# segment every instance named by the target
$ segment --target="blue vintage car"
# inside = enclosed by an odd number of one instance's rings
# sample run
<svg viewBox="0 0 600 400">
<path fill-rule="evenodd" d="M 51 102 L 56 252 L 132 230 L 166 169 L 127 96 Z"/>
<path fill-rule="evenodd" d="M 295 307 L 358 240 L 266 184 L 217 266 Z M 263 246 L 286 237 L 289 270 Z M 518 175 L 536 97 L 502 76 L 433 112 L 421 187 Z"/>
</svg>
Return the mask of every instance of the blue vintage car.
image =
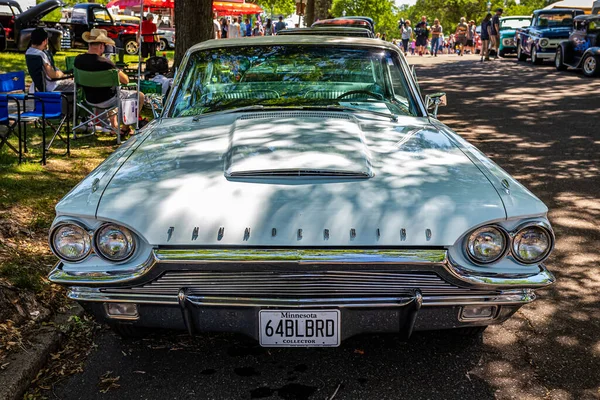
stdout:
<svg viewBox="0 0 600 400">
<path fill-rule="evenodd" d="M 600 15 L 583 15 L 575 18 L 573 30 L 568 40 L 561 42 L 556 52 L 555 65 L 558 70 L 565 70 L 569 67 L 582 69 L 584 74 L 589 77 L 600 76 Z"/>
<path fill-rule="evenodd" d="M 533 64 L 541 64 L 545 59 L 554 60 L 558 44 L 562 41 L 568 39 L 571 30 L 573 26 L 573 19 L 578 15 L 583 14 L 583 10 L 561 9 L 557 9 L 545 10 L 543 9 L 534 11 L 531 24 L 527 29 L 522 29 L 518 32 L 516 37 L 517 47 L 517 53 L 519 61 L 525 61 L 530 57 Z"/>
<path fill-rule="evenodd" d="M 516 53 L 517 49 L 516 43 L 514 39 L 518 30 L 529 27 L 532 19 L 531 16 L 510 16 L 508 17 L 504 17 L 500 19 L 500 33 L 499 56 L 503 57 L 507 54 Z"/>
</svg>

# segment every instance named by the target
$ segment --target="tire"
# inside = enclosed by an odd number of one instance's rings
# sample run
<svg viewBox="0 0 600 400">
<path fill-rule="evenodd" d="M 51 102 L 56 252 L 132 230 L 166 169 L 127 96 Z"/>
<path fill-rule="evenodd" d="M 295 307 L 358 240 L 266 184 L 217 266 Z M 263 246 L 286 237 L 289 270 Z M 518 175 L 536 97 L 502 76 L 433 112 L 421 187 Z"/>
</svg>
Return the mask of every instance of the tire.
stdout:
<svg viewBox="0 0 600 400">
<path fill-rule="evenodd" d="M 169 45 L 166 39 L 160 39 L 159 46 L 159 51 L 163 52 L 169 49 Z"/>
<path fill-rule="evenodd" d="M 136 339 L 145 337 L 148 332 L 147 330 L 140 328 L 130 324 L 116 323 L 114 324 L 110 324 L 111 329 L 116 333 L 123 338 Z"/>
<path fill-rule="evenodd" d="M 138 53 L 138 44 L 137 40 L 133 39 L 128 39 L 125 41 L 124 48 L 127 55 L 134 55 Z"/>
<path fill-rule="evenodd" d="M 536 65 L 540 65 L 543 63 L 543 59 L 540 59 L 537 55 L 537 50 L 535 46 L 533 46 L 530 53 L 531 55 L 531 60 L 532 64 Z"/>
<path fill-rule="evenodd" d="M 457 328 L 449 330 L 449 332 L 456 336 L 470 337 L 477 336 L 483 333 L 487 327 L 488 326 L 475 326 L 473 327 L 465 327 Z"/>
<path fill-rule="evenodd" d="M 521 43 L 519 42 L 517 46 L 517 55 L 518 61 L 525 62 L 527 59 L 528 58 L 526 54 L 523 53 Z"/>
<path fill-rule="evenodd" d="M 582 65 L 583 72 L 585 76 L 590 77 L 596 77 L 600 76 L 600 56 L 597 55 L 587 54 L 583 60 Z"/>
<path fill-rule="evenodd" d="M 557 71 L 563 71 L 567 69 L 567 67 L 563 62 L 562 48 L 558 47 L 555 58 L 554 64 Z"/>
</svg>

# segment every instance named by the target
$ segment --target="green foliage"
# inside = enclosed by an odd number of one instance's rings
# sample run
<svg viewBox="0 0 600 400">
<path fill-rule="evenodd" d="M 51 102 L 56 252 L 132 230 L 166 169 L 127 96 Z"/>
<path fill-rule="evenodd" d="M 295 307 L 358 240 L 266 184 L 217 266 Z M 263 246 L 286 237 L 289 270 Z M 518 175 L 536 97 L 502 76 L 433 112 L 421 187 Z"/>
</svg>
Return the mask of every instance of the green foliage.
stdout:
<svg viewBox="0 0 600 400">
<path fill-rule="evenodd" d="M 388 38 L 397 38 L 401 35 L 397 26 L 399 9 L 396 6 L 394 0 L 380 0 L 376 1 L 362 0 L 334 0 L 331 12 L 335 17 L 340 17 L 344 15 L 363 16 L 372 17 L 375 22 L 375 28 L 376 32 L 385 33 Z"/>
<path fill-rule="evenodd" d="M 253 0 L 247 2 L 252 2 L 257 4 L 263 8 L 266 14 L 270 16 L 270 18 L 276 20 L 280 14 L 286 17 L 294 14 L 296 8 L 294 0 Z"/>
</svg>

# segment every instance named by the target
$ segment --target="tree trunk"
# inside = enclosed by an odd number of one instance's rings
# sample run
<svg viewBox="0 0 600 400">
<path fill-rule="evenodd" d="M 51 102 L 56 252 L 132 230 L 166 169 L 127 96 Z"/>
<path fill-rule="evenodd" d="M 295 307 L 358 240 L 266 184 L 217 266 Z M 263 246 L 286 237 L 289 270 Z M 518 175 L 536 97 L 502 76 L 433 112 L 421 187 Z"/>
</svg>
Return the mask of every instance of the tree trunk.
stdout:
<svg viewBox="0 0 600 400">
<path fill-rule="evenodd" d="M 174 65 L 178 67 L 187 50 L 194 45 L 203 41 L 214 38 L 213 29 L 213 22 L 212 1 L 208 0 L 177 0 L 175 3 L 175 24 L 177 33 L 175 46 L 175 58 Z"/>
<path fill-rule="evenodd" d="M 314 0 L 314 18 L 315 20 L 319 19 L 320 20 L 329 18 L 329 9 L 331 8 L 332 4 L 332 0 Z"/>
<path fill-rule="evenodd" d="M 314 14 L 315 0 L 307 0 L 307 3 L 305 11 L 304 22 L 307 27 L 309 27 L 314 23 L 315 19 Z"/>
</svg>

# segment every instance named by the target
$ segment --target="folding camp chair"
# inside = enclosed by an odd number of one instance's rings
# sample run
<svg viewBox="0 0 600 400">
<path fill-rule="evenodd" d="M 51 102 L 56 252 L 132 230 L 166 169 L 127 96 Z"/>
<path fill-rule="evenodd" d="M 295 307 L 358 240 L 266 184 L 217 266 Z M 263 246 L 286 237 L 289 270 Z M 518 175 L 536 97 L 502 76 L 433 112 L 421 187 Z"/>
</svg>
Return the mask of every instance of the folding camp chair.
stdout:
<svg viewBox="0 0 600 400">
<path fill-rule="evenodd" d="M 0 151 L 5 145 L 16 153 L 19 158 L 19 163 L 22 163 L 22 146 L 20 126 L 18 118 L 20 111 L 20 106 L 17 100 L 17 117 L 15 118 L 9 114 L 9 104 L 10 96 L 5 94 L 0 94 L 0 124 L 7 128 L 6 132 L 0 134 Z M 13 146 L 9 141 L 11 135 L 17 136 L 18 142 L 18 149 Z M 17 131 L 15 131 L 15 127 L 17 127 Z"/>
<path fill-rule="evenodd" d="M 17 71 L 8 73 L 0 74 L 0 94 L 6 94 L 8 97 L 8 101 L 13 100 L 15 101 L 17 109 L 17 115 L 10 115 L 10 120 L 17 120 L 20 140 L 24 142 L 24 137 L 21 136 L 20 129 L 19 115 L 21 110 L 25 111 L 26 104 L 25 101 L 26 97 L 25 80 L 25 71 Z M 24 151 L 27 152 L 27 146 L 25 141 L 24 146 Z M 13 132 L 9 132 L 6 134 L 15 133 Z M 22 155 L 20 152 L 20 161 Z"/>
<path fill-rule="evenodd" d="M 91 122 L 93 126 L 99 124 L 113 132 L 117 135 L 117 143 L 121 144 L 120 128 L 122 120 L 122 113 L 120 95 L 120 86 L 118 70 L 114 69 L 105 71 L 85 71 L 74 68 L 75 90 L 75 98 L 73 112 L 73 137 L 76 138 L 76 129 L 87 125 Z M 107 107 L 98 107 L 97 105 L 87 102 L 82 85 L 89 88 L 116 88 L 116 94 L 115 101 Z M 116 129 L 111 125 L 109 117 L 110 113 L 117 108 L 118 124 Z M 77 124 L 77 118 L 81 119 Z"/>
<path fill-rule="evenodd" d="M 69 128 L 70 122 L 69 115 L 62 111 L 68 109 L 69 99 L 64 93 L 56 92 L 37 92 L 33 94 L 35 107 L 33 111 L 25 112 L 21 113 L 21 118 L 36 118 L 42 121 L 42 164 L 45 165 L 47 158 L 47 152 L 51 146 L 52 142 L 59 133 L 62 127 L 66 125 L 66 135 L 65 140 L 67 147 L 66 155 L 70 155 L 70 143 Z M 46 127 L 51 120 L 58 120 L 59 124 L 50 143 L 46 146 Z M 67 107 L 62 106 L 66 103 Z"/>
<path fill-rule="evenodd" d="M 30 54 L 26 54 L 25 58 L 29 74 L 33 81 L 32 85 L 34 90 L 30 90 L 30 92 L 37 93 L 46 93 L 46 75 L 44 71 L 44 66 L 42 57 L 37 55 Z M 61 131 L 69 115 L 69 98 L 74 95 L 70 92 L 63 92 L 68 101 L 63 104 L 61 99 L 58 103 L 63 106 L 57 127 L 52 122 L 53 118 L 45 118 L 45 123 L 44 130 L 48 125 L 55 132 L 45 148 L 45 151 L 49 150 L 52 145 L 57 138 L 64 142 L 69 149 L 70 145 L 68 137 L 70 133 L 69 130 L 63 138 Z M 21 120 L 24 124 L 24 140 L 26 140 L 26 126 L 27 122 L 37 121 L 43 117 L 39 116 L 41 109 L 36 109 L 37 112 L 27 113 L 28 117 L 22 115 Z M 52 65 L 54 65 L 53 57 L 50 53 L 48 57 Z"/>
</svg>

